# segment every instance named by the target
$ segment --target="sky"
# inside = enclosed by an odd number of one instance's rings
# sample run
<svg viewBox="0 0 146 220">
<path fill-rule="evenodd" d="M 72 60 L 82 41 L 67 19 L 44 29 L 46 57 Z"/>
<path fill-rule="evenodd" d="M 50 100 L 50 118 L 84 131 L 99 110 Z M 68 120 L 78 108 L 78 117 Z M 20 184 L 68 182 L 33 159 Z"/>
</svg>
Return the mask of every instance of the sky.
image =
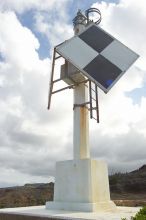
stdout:
<svg viewBox="0 0 146 220">
<path fill-rule="evenodd" d="M 68 160 L 73 158 L 73 113 L 72 109 L 73 105 L 73 90 L 66 91 L 53 95 L 51 109 L 47 110 L 49 82 L 53 47 L 73 36 L 73 31 L 72 20 L 75 16 L 78 9 L 84 11 L 91 7 L 97 7 L 101 12 L 102 16 L 101 27 L 134 51 L 140 55 L 140 57 L 110 91 L 107 95 L 99 89 L 99 99 L 100 121 L 98 125 L 95 120 L 90 120 L 90 145 L 91 157 L 96 159 L 103 160 L 107 162 L 110 173 L 121 172 L 127 172 L 138 168 L 146 163 L 146 67 L 145 63 L 146 57 L 146 31 L 145 27 L 146 19 L 146 5 L 144 0 L 119 0 L 117 1 L 75 0 L 0 0 L 0 187 L 18 185 L 22 185 L 26 183 L 49 182 L 54 180 L 55 168 L 56 161 Z M 59 72 L 59 63 L 55 70 Z"/>
</svg>

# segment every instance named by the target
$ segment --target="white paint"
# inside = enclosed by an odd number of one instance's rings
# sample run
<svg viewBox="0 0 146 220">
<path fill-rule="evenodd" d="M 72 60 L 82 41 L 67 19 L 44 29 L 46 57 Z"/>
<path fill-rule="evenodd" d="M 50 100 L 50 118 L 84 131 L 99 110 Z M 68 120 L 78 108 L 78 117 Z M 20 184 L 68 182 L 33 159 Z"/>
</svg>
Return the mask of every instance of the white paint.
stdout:
<svg viewBox="0 0 146 220">
<path fill-rule="evenodd" d="M 89 116 L 88 109 L 85 107 L 80 107 L 80 106 L 74 108 L 73 122 L 74 126 L 73 135 L 73 149 L 74 159 L 79 159 L 88 158 L 90 157 L 89 140 Z M 84 84 L 81 84 L 78 86 L 74 89 L 74 105 L 78 105 L 86 102 L 87 100 L 87 89 Z"/>
<path fill-rule="evenodd" d="M 114 40 L 111 44 L 102 51 L 101 54 L 102 55 L 118 67 L 123 71 L 125 71 L 135 62 L 138 57 L 138 55 L 130 49 L 118 41 L 116 40 Z"/>
<path fill-rule="evenodd" d="M 121 218 L 126 218 L 127 220 L 131 220 L 131 216 L 133 216 L 139 211 L 140 207 L 117 207 L 117 210 L 114 212 L 78 212 L 59 210 L 51 210 L 45 209 L 45 206 L 35 206 L 33 207 L 26 207 L 12 208 L 0 209 L 0 213 L 11 213 L 22 214 L 27 216 L 46 217 L 55 217 L 67 219 L 74 219 L 74 220 L 78 219 L 82 219 L 105 220 L 121 220 Z"/>
<path fill-rule="evenodd" d="M 108 173 L 106 163 L 102 161 L 98 161 L 89 159 L 84 159 L 80 160 L 74 160 L 58 162 L 56 168 L 55 189 L 54 198 L 54 202 L 46 202 L 46 208 L 51 210 L 52 209 L 57 209 L 75 211 L 83 211 L 88 212 L 99 211 L 103 210 L 106 211 L 111 210 L 115 210 L 116 208 L 115 204 L 110 200 L 109 186 L 108 177 Z"/>
<path fill-rule="evenodd" d="M 74 90 L 74 103 L 73 122 L 73 151 L 74 159 L 79 159 L 88 158 L 90 157 L 89 140 L 89 115 L 88 110 L 85 105 L 84 107 L 77 106 L 79 107 L 75 106 L 78 105 L 82 104 L 88 101 L 88 90 L 85 86 L 84 84 L 79 84 L 81 85 L 76 86 Z M 78 24 L 74 29 L 74 33 L 76 34 L 78 30 L 78 34 L 79 33 L 85 29 L 85 26 L 81 24 Z M 88 50 L 87 53 L 88 55 Z"/>
<path fill-rule="evenodd" d="M 105 212 L 108 211 L 112 211 L 110 210 L 114 211 L 114 205 L 112 201 L 108 201 L 110 202 L 87 203 L 81 202 L 83 203 L 71 202 L 50 202 L 46 203 L 46 208 L 48 208 L 50 210 L 63 210 L 68 211 L 68 210 L 72 211 L 89 212 L 98 212 L 96 211 L 100 212 L 104 210 Z"/>
<path fill-rule="evenodd" d="M 64 57 L 69 61 L 72 63 L 73 63 L 81 69 L 82 69 L 95 58 L 98 54 L 98 52 L 97 52 L 88 45 L 78 37 L 74 37 L 72 38 L 56 48 L 57 51 Z"/>
</svg>

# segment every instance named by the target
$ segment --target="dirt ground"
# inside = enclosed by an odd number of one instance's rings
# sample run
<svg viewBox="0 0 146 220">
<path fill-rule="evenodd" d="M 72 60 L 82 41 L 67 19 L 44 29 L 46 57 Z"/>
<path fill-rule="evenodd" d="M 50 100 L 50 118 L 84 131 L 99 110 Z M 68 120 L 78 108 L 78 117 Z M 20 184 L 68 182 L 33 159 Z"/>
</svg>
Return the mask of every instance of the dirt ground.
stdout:
<svg viewBox="0 0 146 220">
<path fill-rule="evenodd" d="M 144 192 L 143 194 L 141 193 L 142 194 L 138 193 L 132 194 L 128 193 L 122 194 L 115 193 L 111 193 L 111 200 L 113 200 L 114 201 L 116 205 L 121 206 L 127 206 L 131 207 L 142 206 L 146 206 L 146 195 Z"/>
</svg>

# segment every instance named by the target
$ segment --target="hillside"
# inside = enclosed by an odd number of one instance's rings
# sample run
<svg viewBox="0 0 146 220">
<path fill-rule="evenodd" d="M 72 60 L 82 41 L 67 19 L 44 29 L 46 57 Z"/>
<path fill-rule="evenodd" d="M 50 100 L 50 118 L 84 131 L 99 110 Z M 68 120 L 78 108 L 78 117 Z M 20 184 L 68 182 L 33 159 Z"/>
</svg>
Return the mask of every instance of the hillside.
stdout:
<svg viewBox="0 0 146 220">
<path fill-rule="evenodd" d="M 111 195 L 111 199 L 114 200 L 117 205 L 124 205 L 131 206 L 146 205 L 146 165 L 143 166 L 137 170 L 125 174 L 119 173 L 112 175 L 109 178 Z M 23 186 L 16 187 L 2 188 L 0 190 L 0 208 L 8 207 L 27 206 L 41 205 L 45 204 L 46 201 L 50 201 L 53 200 L 54 183 L 42 184 L 44 183 L 39 183 L 37 184 L 26 184 Z"/>
<path fill-rule="evenodd" d="M 118 173 L 111 176 L 109 178 L 110 185 L 111 197 L 119 205 L 137 206 L 140 205 L 146 205 L 146 165 L 144 165 L 137 170 L 136 170 L 129 173 L 121 174 L 123 173 Z"/>
<path fill-rule="evenodd" d="M 122 193 L 145 193 L 145 197 L 146 195 L 146 165 L 143 165 L 142 167 L 137 170 L 133 171 L 132 172 L 123 174 L 119 173 L 115 174 L 111 176 L 110 177 L 110 187 L 112 192 L 116 192 L 121 194 Z"/>
<path fill-rule="evenodd" d="M 0 190 L 0 208 L 9 207 L 29 206 L 32 206 L 45 204 L 46 201 L 53 200 L 54 183 L 45 184 L 41 183 L 42 184 L 26 184 L 23 186 L 16 187 L 2 188 Z"/>
</svg>

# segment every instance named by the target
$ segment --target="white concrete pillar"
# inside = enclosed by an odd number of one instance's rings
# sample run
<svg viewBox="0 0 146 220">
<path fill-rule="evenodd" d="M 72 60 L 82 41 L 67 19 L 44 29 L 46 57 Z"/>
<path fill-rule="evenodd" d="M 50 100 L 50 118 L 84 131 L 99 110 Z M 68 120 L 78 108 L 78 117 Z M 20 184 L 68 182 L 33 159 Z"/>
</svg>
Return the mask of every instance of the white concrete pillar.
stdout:
<svg viewBox="0 0 146 220">
<path fill-rule="evenodd" d="M 86 84 L 80 84 L 74 88 L 74 101 L 73 124 L 73 151 L 74 159 L 83 159 L 88 158 L 90 157 L 89 142 L 89 116 L 87 106 L 79 106 L 79 105 L 88 101 L 88 88 L 84 85 Z M 84 24 L 79 24 L 75 26 L 74 31 L 75 35 L 79 33 L 83 30 L 84 30 L 85 26 Z"/>
</svg>

